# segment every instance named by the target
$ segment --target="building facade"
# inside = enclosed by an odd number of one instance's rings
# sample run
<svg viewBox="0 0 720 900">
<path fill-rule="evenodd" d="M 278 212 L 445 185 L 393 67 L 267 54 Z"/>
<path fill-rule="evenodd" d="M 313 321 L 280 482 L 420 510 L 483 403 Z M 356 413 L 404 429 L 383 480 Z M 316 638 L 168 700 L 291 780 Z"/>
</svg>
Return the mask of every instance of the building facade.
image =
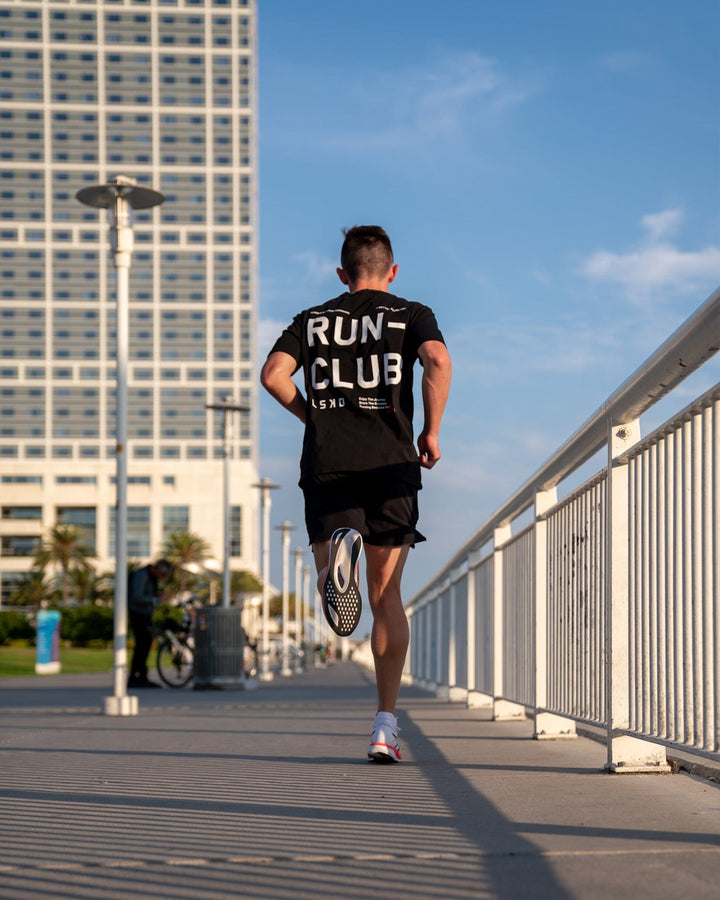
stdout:
<svg viewBox="0 0 720 900">
<path fill-rule="evenodd" d="M 219 561 L 223 553 L 222 413 L 206 409 L 206 404 L 228 400 L 251 410 L 234 415 L 231 473 L 232 568 L 257 571 L 258 439 L 255 344 L 257 301 L 256 98 L 256 0 L 0 0 L 0 589 L 4 603 L 17 580 L 29 570 L 42 537 L 56 523 L 74 523 L 84 528 L 99 572 L 114 569 L 115 443 L 115 282 L 106 214 L 78 203 L 75 192 L 124 174 L 164 194 L 162 206 L 135 213 L 129 313 L 128 554 L 141 561 L 157 555 L 168 533 L 190 530 L 204 538 Z"/>
</svg>

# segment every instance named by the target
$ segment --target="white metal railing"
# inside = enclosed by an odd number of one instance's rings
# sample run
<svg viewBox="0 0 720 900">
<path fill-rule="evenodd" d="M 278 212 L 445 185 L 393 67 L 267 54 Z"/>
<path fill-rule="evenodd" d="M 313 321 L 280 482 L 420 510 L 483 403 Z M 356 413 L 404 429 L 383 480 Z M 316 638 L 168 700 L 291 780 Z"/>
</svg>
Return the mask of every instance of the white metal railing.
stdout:
<svg viewBox="0 0 720 900">
<path fill-rule="evenodd" d="M 720 289 L 711 296 L 483 526 L 407 606 L 412 636 L 405 677 L 452 700 L 492 708 L 494 719 L 534 716 L 536 738 L 574 737 L 578 722 L 603 728 L 607 735 L 609 772 L 667 771 L 666 746 L 720 759 L 720 383 L 642 441 L 638 418 L 720 349 Z M 605 446 L 608 464 L 569 495 L 558 502 L 557 486 Z M 513 533 L 513 524 L 532 507 L 532 522 Z"/>
</svg>

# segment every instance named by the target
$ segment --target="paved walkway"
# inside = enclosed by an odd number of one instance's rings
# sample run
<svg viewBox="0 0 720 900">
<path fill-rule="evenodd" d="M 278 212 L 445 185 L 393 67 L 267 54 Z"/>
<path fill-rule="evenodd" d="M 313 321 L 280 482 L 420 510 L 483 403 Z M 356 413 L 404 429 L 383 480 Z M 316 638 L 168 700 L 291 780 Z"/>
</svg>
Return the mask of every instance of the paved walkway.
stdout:
<svg viewBox="0 0 720 900">
<path fill-rule="evenodd" d="M 351 663 L 341 663 L 243 692 L 140 691 L 140 714 L 119 719 L 100 714 L 111 676 L 49 676 L 0 680 L 0 896 L 5 900 L 84 898 L 258 898 L 262 900 L 442 898 L 720 898 L 720 787 L 690 776 L 610 776 L 602 773 L 605 747 L 585 738 L 570 742 L 533 742 L 529 723 L 490 723 L 487 712 L 441 702 L 416 689 L 403 689 L 400 719 L 404 763 L 382 767 L 364 761 L 374 697 L 371 677 Z"/>
</svg>

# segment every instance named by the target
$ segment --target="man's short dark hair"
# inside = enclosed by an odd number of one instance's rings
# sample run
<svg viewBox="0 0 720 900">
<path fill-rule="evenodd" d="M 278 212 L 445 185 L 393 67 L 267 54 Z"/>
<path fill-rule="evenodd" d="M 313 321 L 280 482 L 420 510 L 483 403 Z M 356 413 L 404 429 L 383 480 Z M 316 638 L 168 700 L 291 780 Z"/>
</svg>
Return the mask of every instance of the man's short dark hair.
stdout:
<svg viewBox="0 0 720 900">
<path fill-rule="evenodd" d="M 345 236 L 341 251 L 341 265 L 351 281 L 357 281 L 360 275 L 381 277 L 385 275 L 394 263 L 393 251 L 389 237 L 382 227 L 374 225 L 367 226 L 356 226 L 342 231 Z"/>
<path fill-rule="evenodd" d="M 153 563 L 153 567 L 162 573 L 161 577 L 166 577 L 170 575 L 173 569 L 173 565 L 165 558 L 162 558 Z"/>
</svg>

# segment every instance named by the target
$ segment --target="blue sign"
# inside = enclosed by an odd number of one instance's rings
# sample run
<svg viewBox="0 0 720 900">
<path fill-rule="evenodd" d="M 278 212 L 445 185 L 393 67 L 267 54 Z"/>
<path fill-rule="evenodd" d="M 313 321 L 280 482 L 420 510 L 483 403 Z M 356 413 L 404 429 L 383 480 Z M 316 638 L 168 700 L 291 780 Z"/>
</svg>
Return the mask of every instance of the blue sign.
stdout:
<svg viewBox="0 0 720 900">
<path fill-rule="evenodd" d="M 37 674 L 52 674 L 60 672 L 60 613 L 55 610 L 40 610 L 37 615 L 36 648 L 36 659 L 35 670 Z"/>
</svg>

